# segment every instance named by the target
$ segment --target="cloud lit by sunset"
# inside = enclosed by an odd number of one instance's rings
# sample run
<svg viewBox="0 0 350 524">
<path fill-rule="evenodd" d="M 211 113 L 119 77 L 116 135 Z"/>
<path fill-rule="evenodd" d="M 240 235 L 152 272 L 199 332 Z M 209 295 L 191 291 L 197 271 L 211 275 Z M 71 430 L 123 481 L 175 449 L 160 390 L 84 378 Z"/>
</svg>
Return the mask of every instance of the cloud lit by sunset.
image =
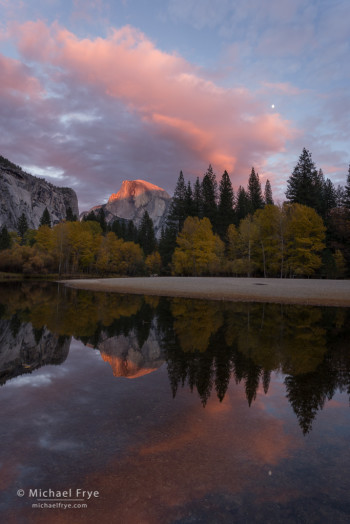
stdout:
<svg viewBox="0 0 350 524">
<path fill-rule="evenodd" d="M 328 97 L 330 86 L 312 82 L 301 66 L 304 49 L 287 46 L 278 50 L 281 26 L 292 36 L 292 25 L 278 9 L 264 25 L 242 1 L 242 10 L 231 8 L 224 1 L 213 19 L 193 0 L 185 4 L 170 1 L 168 6 L 144 12 L 141 5 L 131 7 L 127 1 L 117 7 L 109 2 L 65 2 L 61 12 L 48 6 L 33 7 L 26 1 L 15 17 L 14 6 L 1 2 L 2 24 L 0 45 L 0 64 L 3 79 L 0 88 L 0 114 L 3 140 L 1 153 L 21 165 L 37 167 L 38 172 L 47 169 L 47 173 L 63 172 L 63 183 L 75 188 L 83 208 L 102 201 L 119 188 L 123 179 L 142 178 L 158 185 L 172 193 L 180 169 L 191 180 L 203 174 L 210 162 L 219 178 L 226 168 L 235 188 L 246 183 L 252 164 L 256 167 L 263 179 L 269 176 L 277 190 L 282 189 L 303 145 L 312 149 L 316 161 L 328 175 L 334 173 L 335 182 L 340 181 L 348 159 L 342 149 L 341 131 L 345 130 L 345 121 L 332 120 L 329 127 L 335 132 L 327 136 L 324 126 L 331 111 L 336 112 L 335 101 Z M 316 44 L 305 28 L 303 38 L 313 58 L 310 63 L 310 73 L 322 52 L 322 41 Z M 237 29 L 241 17 L 247 33 L 228 31 L 227 17 Z M 342 93 L 345 74 L 338 72 L 337 90 Z M 257 32 L 256 41 L 248 41 L 248 33 L 255 28 Z M 314 19 L 313 33 L 319 30 Z M 299 18 L 298 9 L 290 15 Z M 94 185 L 99 178 L 98 195 Z M 175 44 L 174 31 L 179 33 Z M 273 40 L 277 46 L 272 54 Z"/>
</svg>

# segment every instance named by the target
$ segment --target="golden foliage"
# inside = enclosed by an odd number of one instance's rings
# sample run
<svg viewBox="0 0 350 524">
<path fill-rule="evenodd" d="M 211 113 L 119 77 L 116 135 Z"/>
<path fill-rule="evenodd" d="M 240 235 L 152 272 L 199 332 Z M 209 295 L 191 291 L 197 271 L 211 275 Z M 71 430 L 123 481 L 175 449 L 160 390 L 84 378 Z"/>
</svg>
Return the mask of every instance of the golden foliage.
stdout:
<svg viewBox="0 0 350 524">
<path fill-rule="evenodd" d="M 211 224 L 208 218 L 199 219 L 198 217 L 188 217 L 185 221 L 183 228 L 177 238 L 177 243 L 178 247 L 175 250 L 173 257 L 173 266 L 175 274 L 194 275 L 210 274 L 217 273 L 220 268 L 221 259 L 223 258 L 224 249 L 224 245 L 218 236 L 213 233 Z"/>
</svg>

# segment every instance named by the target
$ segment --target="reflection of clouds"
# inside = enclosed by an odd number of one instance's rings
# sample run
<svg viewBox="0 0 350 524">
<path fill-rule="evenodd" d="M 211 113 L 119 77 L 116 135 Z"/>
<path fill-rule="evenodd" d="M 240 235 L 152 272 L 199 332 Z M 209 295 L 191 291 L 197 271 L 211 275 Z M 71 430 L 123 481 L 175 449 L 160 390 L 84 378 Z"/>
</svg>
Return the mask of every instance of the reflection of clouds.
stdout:
<svg viewBox="0 0 350 524">
<path fill-rule="evenodd" d="M 10 380 L 7 386 L 16 388 L 28 386 L 35 387 L 41 387 L 49 385 L 52 383 L 52 378 L 50 373 L 44 373 L 46 374 L 34 376 L 30 375 L 24 375 L 17 377 L 14 379 Z"/>
<path fill-rule="evenodd" d="M 39 437 L 39 446 L 43 448 L 49 449 L 51 451 L 57 451 L 68 452 L 81 449 L 84 447 L 82 443 L 67 439 L 63 440 L 57 440 L 55 436 L 47 434 Z"/>
<path fill-rule="evenodd" d="M 12 379 L 7 382 L 6 387 L 18 388 L 27 387 L 38 388 L 48 386 L 67 373 L 68 369 L 63 367 L 61 368 L 54 367 L 50 370 L 45 369 L 45 371 L 39 370 L 35 370 L 31 373 L 26 375 L 21 375 Z"/>
<path fill-rule="evenodd" d="M 172 522 L 172 514 L 185 506 L 214 493 L 236 495 L 247 490 L 257 496 L 269 477 L 268 472 L 273 469 L 300 444 L 284 431 L 284 423 L 263 411 L 263 401 L 258 401 L 248 410 L 243 389 L 231 384 L 229 391 L 221 405 L 215 397 L 211 397 L 205 409 L 196 401 L 189 400 L 176 417 L 169 417 L 168 422 L 152 420 L 151 432 L 146 432 L 142 442 L 133 448 L 124 460 L 111 455 L 108 468 L 113 473 L 102 473 L 98 476 L 95 470 L 92 476 L 106 502 L 103 507 L 105 518 L 111 517 L 117 504 L 120 522 Z M 87 478 L 87 484 L 93 482 Z"/>
</svg>

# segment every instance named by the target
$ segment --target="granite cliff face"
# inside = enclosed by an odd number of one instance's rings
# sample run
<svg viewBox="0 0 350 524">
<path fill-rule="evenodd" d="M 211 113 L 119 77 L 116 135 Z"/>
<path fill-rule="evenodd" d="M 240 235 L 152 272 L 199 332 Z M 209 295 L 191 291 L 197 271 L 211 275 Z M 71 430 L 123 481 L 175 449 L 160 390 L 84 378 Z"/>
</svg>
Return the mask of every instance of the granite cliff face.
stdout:
<svg viewBox="0 0 350 524">
<path fill-rule="evenodd" d="M 171 198 L 165 190 L 148 182 L 141 180 L 126 181 L 122 183 L 121 189 L 115 194 L 112 194 L 106 204 L 96 206 L 90 210 L 96 213 L 103 207 L 107 223 L 112 222 L 118 218 L 132 220 L 136 226 L 139 226 L 146 210 L 153 222 L 155 231 L 159 236 L 161 229 L 164 224 L 170 206 Z M 83 212 L 82 216 L 86 215 L 89 212 Z"/>
<path fill-rule="evenodd" d="M 9 161 L 3 162 L 0 158 L 0 227 L 5 225 L 10 230 L 16 230 L 19 217 L 24 213 L 27 219 L 28 227 L 35 229 L 39 226 L 39 223 L 46 206 L 50 214 L 52 224 L 57 223 L 66 218 L 68 208 L 70 207 L 75 215 L 79 216 L 78 202 L 76 194 L 73 189 L 56 187 L 45 180 L 31 175 L 22 171 L 19 167 L 12 165 Z"/>
</svg>

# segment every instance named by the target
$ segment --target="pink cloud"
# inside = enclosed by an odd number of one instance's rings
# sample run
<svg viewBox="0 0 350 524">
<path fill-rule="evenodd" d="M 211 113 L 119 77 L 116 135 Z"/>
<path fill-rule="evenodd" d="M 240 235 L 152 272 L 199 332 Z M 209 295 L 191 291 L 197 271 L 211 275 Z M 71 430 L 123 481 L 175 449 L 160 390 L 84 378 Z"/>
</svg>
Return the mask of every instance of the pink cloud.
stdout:
<svg viewBox="0 0 350 524">
<path fill-rule="evenodd" d="M 14 29 L 20 52 L 27 59 L 59 68 L 77 86 L 87 86 L 102 98 L 117 99 L 142 120 L 151 123 L 156 134 L 168 137 L 178 146 L 197 158 L 200 163 L 199 169 L 211 162 L 220 174 L 224 169 L 235 170 L 234 177 L 238 183 L 237 172 L 245 182 L 248 170 L 254 161 L 262 162 L 267 155 L 284 150 L 285 142 L 294 136 L 289 122 L 282 119 L 280 115 L 266 113 L 266 106 L 258 101 L 246 88 L 223 88 L 201 77 L 197 69 L 179 56 L 161 51 L 141 32 L 129 26 L 111 31 L 107 38 L 80 39 L 70 32 L 56 24 L 48 26 L 42 21 L 26 23 Z"/>
<path fill-rule="evenodd" d="M 18 94 L 35 98 L 42 94 L 43 90 L 39 82 L 35 77 L 31 75 L 29 68 L 24 65 L 20 62 L 14 59 L 6 57 L 0 54 L 0 69 L 1 73 L 0 92 L 2 94 L 6 93 L 11 95 Z"/>
</svg>

